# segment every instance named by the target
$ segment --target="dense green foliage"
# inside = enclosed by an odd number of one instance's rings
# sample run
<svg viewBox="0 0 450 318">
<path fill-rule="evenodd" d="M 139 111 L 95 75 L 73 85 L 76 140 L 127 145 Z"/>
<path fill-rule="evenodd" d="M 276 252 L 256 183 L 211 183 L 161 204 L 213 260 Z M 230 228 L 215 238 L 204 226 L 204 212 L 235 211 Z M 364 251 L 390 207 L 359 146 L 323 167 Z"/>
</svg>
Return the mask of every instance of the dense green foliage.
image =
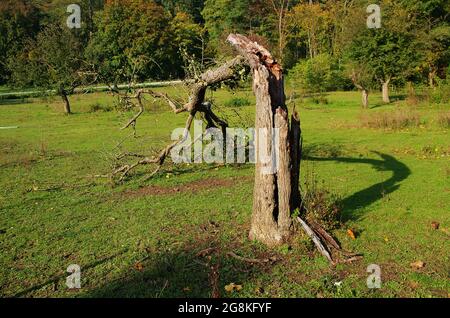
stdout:
<svg viewBox="0 0 450 318">
<path fill-rule="evenodd" d="M 310 59 L 303 60 L 292 69 L 290 73 L 290 84 L 306 89 L 307 91 L 315 93 L 327 91 L 344 90 L 351 87 L 351 82 L 345 75 L 343 67 L 331 56 L 327 54 L 320 54 Z"/>
<path fill-rule="evenodd" d="M 187 75 L 185 69 L 186 61 L 195 61 L 203 66 L 210 64 L 211 60 L 233 54 L 231 49 L 224 44 L 227 35 L 232 31 L 246 34 L 270 49 L 283 63 L 287 72 L 293 70 L 291 77 L 305 89 L 312 91 L 326 91 L 332 89 L 349 89 L 349 74 L 359 73 L 366 83 L 365 87 L 378 88 L 381 82 L 393 78 L 391 85 L 403 85 L 408 82 L 433 86 L 441 84 L 440 79 L 445 79 L 450 58 L 450 29 L 448 21 L 450 6 L 448 0 L 405 1 L 381 0 L 382 29 L 368 29 L 366 25 L 368 2 L 364 0 L 352 1 L 297 1 L 275 0 L 269 3 L 259 0 L 80 0 L 76 2 L 82 7 L 82 29 L 71 31 L 82 44 L 79 51 L 84 60 L 95 68 L 99 75 L 99 81 L 112 83 L 160 79 L 181 78 Z M 12 74 L 18 69 L 7 65 L 10 60 L 30 50 L 28 43 L 36 39 L 37 34 L 44 32 L 47 26 L 60 24 L 63 29 L 67 16 L 66 7 L 74 1 L 62 0 L 47 0 L 19 1 L 5 0 L 0 6 L 0 83 L 14 84 L 19 75 Z M 315 73 L 315 68 L 328 68 L 328 79 L 324 80 L 324 74 L 311 74 L 300 68 L 306 68 Z"/>
<path fill-rule="evenodd" d="M 82 45 L 80 39 L 66 28 L 62 28 L 58 25 L 49 25 L 38 34 L 36 40 L 28 42 L 23 52 L 15 58 L 9 61 L 9 66 L 12 71 L 12 76 L 11 81 L 19 86 L 29 86 L 33 85 L 48 89 L 52 88 L 63 89 L 70 91 L 74 88 L 82 84 L 83 78 L 80 74 L 86 65 L 83 59 L 82 50 Z"/>
<path fill-rule="evenodd" d="M 28 39 L 34 39 L 40 27 L 39 23 L 40 17 L 40 13 L 37 7 L 27 1 L 23 0 L 15 1 L 9 0 L 4 2 L 0 3 L 0 84 L 4 83 L 9 80 L 10 71 L 6 64 L 8 60 L 15 57 L 16 53 L 22 49 Z"/>
<path fill-rule="evenodd" d="M 111 1 L 97 17 L 97 29 L 87 50 L 87 56 L 98 68 L 101 75 L 115 83 L 129 79 L 136 80 L 167 78 L 173 75 L 178 76 L 180 60 L 176 47 L 173 43 L 173 31 L 170 27 L 171 20 L 163 8 L 155 3 L 141 0 L 143 1 Z"/>
</svg>

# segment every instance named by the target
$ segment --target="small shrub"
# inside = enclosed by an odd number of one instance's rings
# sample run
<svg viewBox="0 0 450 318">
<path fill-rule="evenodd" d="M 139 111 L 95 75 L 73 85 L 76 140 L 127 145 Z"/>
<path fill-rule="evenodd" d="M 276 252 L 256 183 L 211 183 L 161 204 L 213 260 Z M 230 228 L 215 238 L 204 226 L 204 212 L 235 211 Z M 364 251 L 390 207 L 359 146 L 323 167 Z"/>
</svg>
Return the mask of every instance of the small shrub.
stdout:
<svg viewBox="0 0 450 318">
<path fill-rule="evenodd" d="M 105 112 L 109 112 L 113 110 L 113 107 L 109 106 L 103 106 L 99 103 L 97 102 L 95 103 L 90 105 L 89 108 L 89 112 L 94 113 L 102 111 Z"/>
<path fill-rule="evenodd" d="M 106 106 L 104 106 L 103 109 L 104 112 L 110 112 L 114 110 L 114 108 L 112 106 L 108 105 Z"/>
<path fill-rule="evenodd" d="M 314 97 L 311 99 L 313 103 L 317 104 L 328 105 L 329 103 L 328 99 L 324 97 L 320 96 L 322 97 Z"/>
<path fill-rule="evenodd" d="M 322 187 L 319 187 L 318 183 L 315 178 L 314 173 L 308 177 L 308 180 L 305 184 L 305 186 L 302 190 L 302 209 L 305 215 L 302 215 L 308 220 L 312 220 L 320 224 L 325 230 L 330 231 L 340 227 L 341 225 L 341 214 L 342 212 L 341 199 L 338 195 L 334 194 Z"/>
<path fill-rule="evenodd" d="M 409 109 L 397 109 L 399 110 L 371 113 L 365 113 L 360 116 L 360 120 L 363 127 L 379 129 L 387 129 L 398 130 L 407 128 L 412 127 L 419 127 L 422 123 L 420 114 L 416 112 Z"/>
<path fill-rule="evenodd" d="M 445 104 L 449 103 L 450 99 L 450 85 L 445 83 L 440 83 L 437 87 L 433 89 L 429 89 L 429 93 L 428 94 L 430 103 L 435 104 Z"/>
<path fill-rule="evenodd" d="M 102 108 L 102 106 L 98 103 L 93 103 L 95 104 L 91 104 L 89 107 L 89 112 L 93 113 L 95 112 L 99 112 Z"/>
<path fill-rule="evenodd" d="M 295 65 L 289 72 L 288 81 L 291 87 L 306 89 L 307 91 L 315 93 L 329 91 L 345 89 L 352 87 L 352 84 L 348 77 L 344 74 L 344 70 L 340 62 L 335 58 L 328 54 L 320 54 L 311 59 L 302 60 Z"/>
<path fill-rule="evenodd" d="M 303 145 L 302 154 L 303 158 L 315 157 L 326 158 L 336 158 L 344 155 L 346 151 L 346 147 L 341 144 L 335 143 L 310 143 L 304 146 Z"/>
<path fill-rule="evenodd" d="M 406 102 L 408 106 L 416 106 L 418 105 L 420 101 L 420 97 L 418 96 L 417 95 L 412 83 L 408 83 L 407 92 Z"/>
<path fill-rule="evenodd" d="M 226 107 L 239 107 L 250 106 L 251 104 L 251 103 L 247 98 L 243 98 L 237 97 L 235 98 L 233 98 L 226 101 L 225 104 Z"/>
<path fill-rule="evenodd" d="M 444 128 L 450 128 L 450 111 L 448 111 L 439 114 L 437 119 L 438 125 Z"/>
</svg>

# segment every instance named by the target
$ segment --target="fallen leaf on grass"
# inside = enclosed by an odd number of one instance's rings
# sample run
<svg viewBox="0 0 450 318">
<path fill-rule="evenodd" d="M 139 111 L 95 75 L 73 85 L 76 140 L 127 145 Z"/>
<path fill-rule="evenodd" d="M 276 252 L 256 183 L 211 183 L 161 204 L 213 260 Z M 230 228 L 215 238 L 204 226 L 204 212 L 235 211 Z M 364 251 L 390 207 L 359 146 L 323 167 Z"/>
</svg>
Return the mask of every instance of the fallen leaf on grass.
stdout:
<svg viewBox="0 0 450 318">
<path fill-rule="evenodd" d="M 264 294 L 264 289 L 261 287 L 257 287 L 255 290 L 256 293 L 260 295 Z"/>
<path fill-rule="evenodd" d="M 418 261 L 410 264 L 412 268 L 417 269 L 421 269 L 425 267 L 425 263 L 421 261 Z"/>
<path fill-rule="evenodd" d="M 231 284 L 225 286 L 225 290 L 230 293 L 234 291 L 238 291 L 242 290 L 242 285 L 236 285 L 235 283 L 231 283 Z"/>
<path fill-rule="evenodd" d="M 347 232 L 348 235 L 351 239 L 356 240 L 356 237 L 354 231 L 351 229 L 350 228 Z"/>
<path fill-rule="evenodd" d="M 414 281 L 411 281 L 409 284 L 412 289 L 417 289 L 419 287 L 419 283 Z"/>
<path fill-rule="evenodd" d="M 432 222 L 432 228 L 435 230 L 439 230 L 440 227 L 440 223 L 436 222 Z"/>
<path fill-rule="evenodd" d="M 135 269 L 139 271 L 143 271 L 144 267 L 142 263 L 141 262 L 137 262 L 134 267 Z"/>
</svg>

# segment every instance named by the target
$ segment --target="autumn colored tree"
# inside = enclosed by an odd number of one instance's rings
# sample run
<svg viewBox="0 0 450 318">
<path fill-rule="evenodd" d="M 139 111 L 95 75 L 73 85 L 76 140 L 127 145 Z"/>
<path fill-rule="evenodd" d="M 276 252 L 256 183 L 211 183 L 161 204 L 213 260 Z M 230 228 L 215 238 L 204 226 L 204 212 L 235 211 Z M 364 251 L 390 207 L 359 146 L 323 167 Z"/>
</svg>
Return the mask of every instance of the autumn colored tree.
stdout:
<svg viewBox="0 0 450 318">
<path fill-rule="evenodd" d="M 315 58 L 318 54 L 327 52 L 328 38 L 327 40 L 329 26 L 330 22 L 329 13 L 324 6 L 318 3 L 304 2 L 293 7 L 288 17 L 289 23 L 289 28 L 291 33 L 291 37 L 295 37 L 300 41 L 305 40 L 307 45 L 309 58 Z"/>
</svg>

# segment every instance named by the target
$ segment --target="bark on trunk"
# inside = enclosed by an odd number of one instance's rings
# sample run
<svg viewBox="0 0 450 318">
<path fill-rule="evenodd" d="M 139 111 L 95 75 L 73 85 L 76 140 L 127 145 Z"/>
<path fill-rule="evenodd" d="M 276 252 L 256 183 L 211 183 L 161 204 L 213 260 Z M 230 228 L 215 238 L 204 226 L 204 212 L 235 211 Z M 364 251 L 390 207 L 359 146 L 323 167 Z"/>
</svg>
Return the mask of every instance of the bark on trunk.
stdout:
<svg viewBox="0 0 450 318">
<path fill-rule="evenodd" d="M 300 119 L 298 113 L 294 110 L 291 120 L 290 143 L 291 166 L 291 184 L 292 192 L 291 203 L 291 211 L 295 211 L 297 209 L 301 207 L 301 201 L 300 186 L 299 182 L 300 178 L 300 170 L 302 151 L 302 145 L 301 128 Z"/>
<path fill-rule="evenodd" d="M 299 199 L 298 185 L 300 156 L 299 152 L 300 146 L 300 126 L 299 121 L 293 122 L 293 128 L 289 129 L 288 110 L 285 104 L 285 99 L 283 73 L 281 67 L 266 49 L 242 36 L 231 34 L 228 39 L 246 59 L 252 70 L 253 80 L 253 88 L 256 98 L 256 119 L 255 126 L 257 135 L 255 144 L 257 155 L 252 222 L 249 238 L 253 240 L 257 240 L 271 246 L 282 245 L 289 236 L 292 223 L 291 217 L 293 206 L 297 204 Z M 276 141 L 272 144 L 273 137 L 277 135 L 275 130 L 278 130 L 278 144 Z M 268 161 L 262 160 L 262 156 L 267 157 Z M 276 145 L 278 149 L 271 149 Z"/>
<path fill-rule="evenodd" d="M 382 83 L 382 94 L 383 102 L 386 103 L 390 103 L 389 91 L 389 87 L 390 81 L 389 79 Z"/>
<path fill-rule="evenodd" d="M 65 114 L 70 115 L 71 113 L 71 109 L 69 100 L 67 94 L 63 89 L 61 92 L 61 96 L 64 103 L 64 108 Z"/>
<path fill-rule="evenodd" d="M 367 88 L 362 84 L 359 84 L 358 80 L 357 79 L 357 75 L 355 71 L 353 71 L 351 78 L 352 81 L 354 85 L 357 89 L 361 91 L 362 95 L 362 104 L 363 108 L 368 108 L 368 107 L 369 99 L 368 101 L 369 96 L 369 92 Z"/>
</svg>

